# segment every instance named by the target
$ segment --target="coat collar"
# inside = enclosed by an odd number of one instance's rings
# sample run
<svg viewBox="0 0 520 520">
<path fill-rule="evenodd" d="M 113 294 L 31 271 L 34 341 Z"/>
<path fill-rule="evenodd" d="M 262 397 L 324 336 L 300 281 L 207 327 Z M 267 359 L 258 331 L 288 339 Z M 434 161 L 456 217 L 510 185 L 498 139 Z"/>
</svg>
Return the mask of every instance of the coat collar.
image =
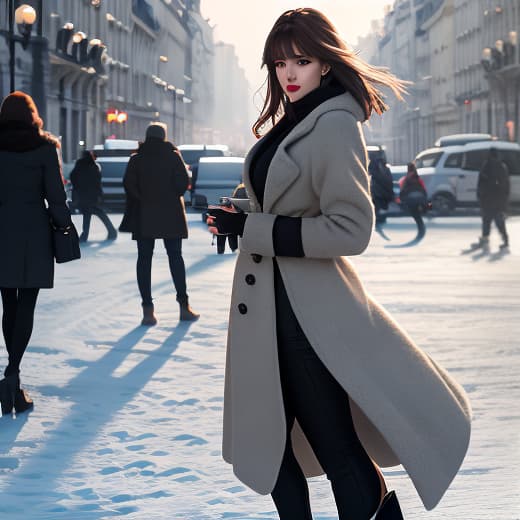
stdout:
<svg viewBox="0 0 520 520">
<path fill-rule="evenodd" d="M 47 132 L 39 130 L 36 126 L 20 121 L 5 121 L 0 123 L 0 150 L 2 151 L 22 153 L 36 149 L 47 144 L 52 144 L 58 148 L 60 147 L 58 139 Z"/>
<path fill-rule="evenodd" d="M 339 110 L 350 112 L 357 121 L 363 121 L 365 117 L 362 109 L 350 93 L 347 92 L 329 99 L 322 103 L 307 115 L 303 120 L 299 122 L 280 144 L 269 166 L 264 196 L 263 212 L 269 213 L 276 202 L 298 177 L 300 173 L 300 168 L 289 155 L 288 150 L 291 145 L 311 132 L 321 116 L 328 112 Z M 261 211 L 260 205 L 254 193 L 250 179 L 250 169 L 252 158 L 263 142 L 265 135 L 255 144 L 246 157 L 244 169 L 244 182 L 247 191 L 250 195 L 251 204 L 254 211 Z M 283 171 L 283 175 L 273 174 L 273 165 Z"/>
</svg>

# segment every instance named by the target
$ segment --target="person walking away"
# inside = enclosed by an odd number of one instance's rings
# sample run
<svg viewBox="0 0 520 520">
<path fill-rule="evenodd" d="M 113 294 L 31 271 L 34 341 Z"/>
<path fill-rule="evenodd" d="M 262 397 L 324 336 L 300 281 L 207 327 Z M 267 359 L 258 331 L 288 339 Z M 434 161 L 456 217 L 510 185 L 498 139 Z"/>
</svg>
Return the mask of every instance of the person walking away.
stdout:
<svg viewBox="0 0 520 520">
<path fill-rule="evenodd" d="M 427 193 L 425 185 L 423 181 L 418 174 L 415 164 L 412 162 L 407 164 L 407 172 L 406 176 L 402 177 L 399 182 L 400 190 L 399 198 L 402 205 L 407 209 L 417 225 L 417 236 L 415 240 L 419 240 L 424 237 L 426 229 L 422 216 L 428 207 Z"/>
<path fill-rule="evenodd" d="M 0 397 L 2 414 L 8 414 L 14 410 L 18 413 L 32 408 L 34 404 L 20 384 L 20 365 L 32 334 L 35 308 L 40 288 L 53 288 L 54 274 L 54 259 L 50 219 L 57 228 L 66 228 L 73 225 L 67 203 L 58 150 L 60 145 L 57 138 L 43 130 L 43 122 L 31 97 L 19 90 L 5 97 L 0 108 L 0 221 L 0 289 L 3 308 L 2 330 L 8 355 L 8 363 L 0 384 Z"/>
<path fill-rule="evenodd" d="M 506 252 L 510 244 L 506 228 L 505 215 L 508 206 L 510 191 L 510 183 L 508 166 L 500 159 L 497 148 L 490 148 L 488 157 L 479 172 L 477 187 L 477 197 L 481 208 L 482 226 L 482 235 L 479 240 L 471 245 L 472 250 L 481 248 L 485 251 L 489 251 L 489 238 L 493 220 L 502 238 L 502 242 L 499 247 L 500 252 Z"/>
<path fill-rule="evenodd" d="M 376 226 L 384 224 L 386 222 L 386 218 L 384 214 L 382 214 L 382 210 L 387 210 L 390 202 L 393 202 L 394 198 L 392 174 L 382 158 L 377 157 L 369 162 L 368 171 L 370 178 L 370 187 L 372 200 L 375 210 Z"/>
<path fill-rule="evenodd" d="M 186 283 L 185 265 L 182 255 L 182 240 L 188 238 L 188 231 L 183 196 L 189 183 L 185 165 L 176 147 L 166 140 L 166 129 L 164 124 L 154 123 L 148 126 L 145 140 L 139 147 L 138 151 L 130 157 L 123 181 L 127 199 L 125 213 L 119 230 L 132 232 L 132 238 L 137 241 L 137 280 L 142 302 L 143 314 L 142 325 L 154 325 L 158 322 L 155 316 L 151 287 L 151 271 L 155 240 L 162 239 L 168 256 L 170 271 L 176 291 L 176 298 L 180 306 L 180 321 L 195 321 L 200 317 L 189 305 Z"/>
<path fill-rule="evenodd" d="M 83 225 L 82 232 L 79 238 L 80 242 L 86 242 L 88 239 L 92 214 L 96 215 L 105 226 L 108 234 L 106 240 L 115 240 L 117 237 L 117 231 L 102 207 L 103 192 L 102 190 L 100 166 L 96 163 L 94 155 L 91 151 L 85 150 L 77 161 L 70 175 L 70 179 L 73 187 L 72 198 L 73 203 L 78 206 L 83 216 Z"/>
<path fill-rule="evenodd" d="M 372 67 L 347 46 L 329 20 L 316 9 L 300 8 L 282 13 L 267 37 L 262 62 L 268 71 L 266 102 L 253 128 L 256 136 L 269 129 L 246 156 L 243 179 L 250 199 L 248 213 L 225 207 L 208 210 L 208 231 L 241 235 L 231 294 L 224 397 L 223 456 L 240 480 L 260 494 L 271 494 L 281 520 L 312 520 L 307 477 L 326 473 L 331 485 L 340 520 L 401 519 L 401 511 L 394 491 L 388 492 L 379 466 L 404 465 L 428 510 L 436 505 L 455 476 L 468 447 L 470 428 L 469 403 L 463 389 L 411 341 L 410 337 L 366 291 L 348 257 L 361 254 L 370 242 L 374 219 L 367 172 L 367 153 L 360 123 L 387 108 L 378 86 L 385 84 L 400 96 L 404 85 L 387 71 Z M 424 410 L 436 410 L 426 420 Z"/>
</svg>

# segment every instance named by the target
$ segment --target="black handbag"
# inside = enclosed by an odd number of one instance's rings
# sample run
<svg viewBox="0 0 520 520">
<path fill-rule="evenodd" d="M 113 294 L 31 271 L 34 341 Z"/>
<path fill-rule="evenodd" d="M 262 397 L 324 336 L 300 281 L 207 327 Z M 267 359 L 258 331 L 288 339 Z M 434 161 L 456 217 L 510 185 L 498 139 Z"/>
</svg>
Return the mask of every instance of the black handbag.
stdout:
<svg viewBox="0 0 520 520">
<path fill-rule="evenodd" d="M 54 255 L 56 263 L 65 263 L 80 258 L 81 256 L 78 233 L 73 223 L 64 228 L 57 227 L 51 222 L 52 235 Z"/>
</svg>

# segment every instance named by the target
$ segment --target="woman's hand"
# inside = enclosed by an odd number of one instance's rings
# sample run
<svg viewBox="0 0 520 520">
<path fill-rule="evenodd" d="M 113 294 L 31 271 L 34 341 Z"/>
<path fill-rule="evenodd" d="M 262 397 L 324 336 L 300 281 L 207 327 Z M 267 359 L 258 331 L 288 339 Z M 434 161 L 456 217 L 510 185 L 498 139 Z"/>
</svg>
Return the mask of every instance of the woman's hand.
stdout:
<svg viewBox="0 0 520 520">
<path fill-rule="evenodd" d="M 246 213 L 239 211 L 234 207 L 222 206 L 208 206 L 208 214 L 207 223 L 209 231 L 213 234 L 218 234 L 222 235 L 233 234 L 242 236 L 247 215 Z"/>
</svg>

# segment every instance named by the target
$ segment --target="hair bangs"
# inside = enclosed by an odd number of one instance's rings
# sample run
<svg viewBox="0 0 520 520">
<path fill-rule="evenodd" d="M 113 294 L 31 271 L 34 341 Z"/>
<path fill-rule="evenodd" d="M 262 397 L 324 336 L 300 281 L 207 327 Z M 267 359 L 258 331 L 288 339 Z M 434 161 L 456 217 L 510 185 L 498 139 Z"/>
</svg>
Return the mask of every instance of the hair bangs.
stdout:
<svg viewBox="0 0 520 520">
<path fill-rule="evenodd" d="M 320 46 L 316 44 L 311 36 L 300 30 L 298 32 L 293 25 L 286 24 L 273 33 L 270 39 L 266 42 L 263 63 L 269 67 L 273 66 L 276 60 L 293 59 L 302 56 L 317 58 L 317 53 L 320 53 Z"/>
</svg>

